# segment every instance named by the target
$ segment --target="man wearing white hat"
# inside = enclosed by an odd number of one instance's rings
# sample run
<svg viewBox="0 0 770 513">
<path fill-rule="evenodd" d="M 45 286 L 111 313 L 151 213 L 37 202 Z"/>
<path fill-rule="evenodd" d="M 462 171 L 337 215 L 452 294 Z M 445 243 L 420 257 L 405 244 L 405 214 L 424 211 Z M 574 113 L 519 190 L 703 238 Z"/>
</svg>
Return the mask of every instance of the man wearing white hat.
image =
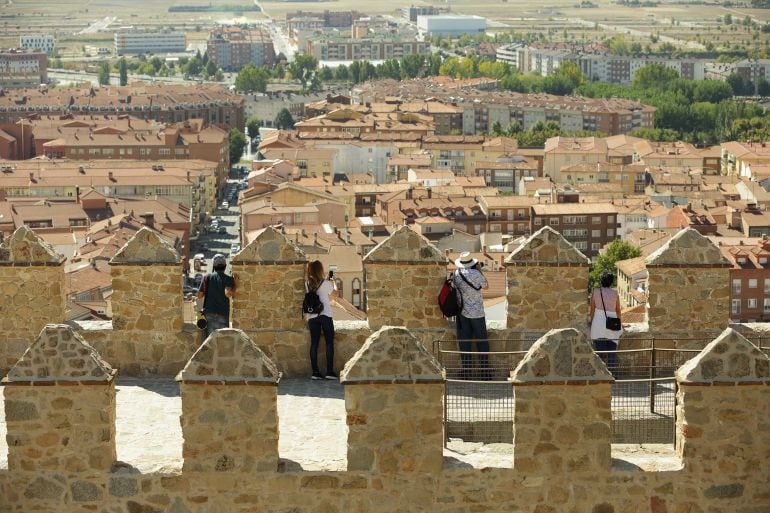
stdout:
<svg viewBox="0 0 770 513">
<path fill-rule="evenodd" d="M 463 377 L 474 376 L 483 378 L 488 376 L 488 356 L 489 346 L 487 335 L 483 298 L 481 290 L 488 288 L 488 282 L 481 270 L 482 264 L 468 252 L 463 252 L 454 262 L 457 268 L 453 277 L 453 281 L 462 298 L 462 309 L 456 318 L 458 343 L 461 353 L 462 373 Z M 476 344 L 476 351 L 480 352 L 478 366 L 475 370 L 481 372 L 471 372 L 474 357 L 470 354 L 474 340 Z"/>
</svg>

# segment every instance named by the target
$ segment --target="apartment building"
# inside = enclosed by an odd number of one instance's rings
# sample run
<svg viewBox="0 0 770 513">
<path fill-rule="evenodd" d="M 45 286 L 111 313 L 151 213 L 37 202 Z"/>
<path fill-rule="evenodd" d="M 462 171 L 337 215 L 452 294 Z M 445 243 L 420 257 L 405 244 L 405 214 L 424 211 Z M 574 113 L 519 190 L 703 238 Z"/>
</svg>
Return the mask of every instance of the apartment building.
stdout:
<svg viewBox="0 0 770 513">
<path fill-rule="evenodd" d="M 55 46 L 55 40 L 53 36 L 49 34 L 24 34 L 20 36 L 20 47 L 29 50 L 38 50 L 49 55 Z"/>
<path fill-rule="evenodd" d="M 298 9 L 298 11 L 286 13 L 286 24 L 291 23 L 298 19 L 308 19 L 310 18 L 322 21 L 324 27 L 345 28 L 350 28 L 353 22 L 365 16 L 357 11 L 330 11 L 326 10 L 322 12 L 304 12 Z"/>
<path fill-rule="evenodd" d="M 644 195 L 646 185 L 646 166 L 642 164 L 633 164 L 629 165 L 600 162 L 595 164 L 583 163 L 563 166 L 559 171 L 560 183 L 565 183 L 573 186 L 580 187 L 590 184 L 611 184 L 622 195 Z"/>
<path fill-rule="evenodd" d="M 47 56 L 45 52 L 36 49 L 13 48 L 9 49 L 0 49 L 0 89 L 12 89 L 37 87 L 48 82 L 47 71 Z M 14 100 L 18 99 L 18 95 L 14 94 Z"/>
<path fill-rule="evenodd" d="M 770 177 L 770 146 L 763 142 L 761 143 L 731 141 L 721 144 L 721 159 L 720 164 L 721 174 L 752 178 L 756 180 L 763 180 Z"/>
<path fill-rule="evenodd" d="M 239 128 L 245 126 L 244 107 L 244 98 L 220 85 L 207 84 L 191 85 L 154 84 L 134 84 L 127 86 L 93 87 L 29 88 L 16 91 L 12 94 L 0 92 L 0 123 L 11 123 L 35 115 L 56 116 L 72 114 L 107 115 L 121 115 L 125 114 L 144 119 L 168 123 L 182 122 L 191 119 L 202 119 L 205 125 L 221 124 Z M 0 71 L 0 82 L 4 78 Z"/>
<path fill-rule="evenodd" d="M 519 188 L 522 178 L 527 177 L 540 177 L 540 171 L 537 162 L 520 155 L 512 155 L 514 156 L 501 157 L 494 161 L 487 161 L 477 160 L 475 164 L 474 176 L 483 177 L 488 186 L 497 188 L 502 192 L 507 192 L 519 195 Z"/>
<path fill-rule="evenodd" d="M 208 213 L 213 212 L 217 204 L 217 180 L 216 163 L 202 160 L 163 160 L 150 162 L 138 160 L 92 160 L 85 162 L 35 159 L 23 161 L 0 161 L 0 197 L 11 198 L 35 197 L 40 198 L 67 198 L 78 199 L 85 191 L 93 190 L 108 198 L 117 197 L 143 199 L 164 198 L 189 208 L 192 212 L 192 219 L 196 225 L 204 221 Z"/>
<path fill-rule="evenodd" d="M 411 134 L 418 137 L 428 136 L 434 134 L 434 126 L 433 121 L 430 117 L 419 114 L 403 112 L 375 113 L 365 113 L 352 109 L 345 108 L 335 110 L 324 115 L 304 120 L 295 124 L 295 129 L 299 139 L 345 135 L 355 138 L 367 134 L 376 134 L 380 136 L 407 134 Z"/>
<path fill-rule="evenodd" d="M 437 15 L 417 15 L 417 26 L 421 35 L 432 36 L 437 35 L 443 37 L 450 37 L 457 38 L 465 34 L 472 35 L 486 32 L 487 22 L 486 18 L 475 15 L 439 14 Z"/>
<path fill-rule="evenodd" d="M 319 60 L 330 61 L 376 60 L 399 59 L 410 54 L 430 55 L 430 43 L 416 40 L 413 36 L 387 32 L 367 33 L 365 37 L 355 38 L 336 32 L 323 32 L 316 35 L 308 36 L 305 41 L 305 53 L 314 56 Z"/>
<path fill-rule="evenodd" d="M 518 42 L 498 49 L 496 55 L 498 61 L 507 62 L 526 73 L 534 73 L 544 76 L 551 76 L 565 62 L 575 63 L 588 79 L 606 82 L 625 84 L 631 83 L 640 69 L 651 64 L 659 64 L 674 70 L 683 78 L 694 80 L 702 80 L 706 78 L 706 69 L 709 63 L 703 59 L 649 55 L 622 56 L 613 54 L 608 48 L 598 44 L 584 45 L 574 45 L 563 43 L 541 43 L 529 44 Z"/>
<path fill-rule="evenodd" d="M 250 63 L 256 66 L 271 66 L 275 61 L 276 54 L 269 31 L 258 27 L 243 28 L 239 26 L 219 26 L 211 32 L 207 41 L 207 51 L 210 59 L 224 70 L 231 71 L 238 71 Z"/>
<path fill-rule="evenodd" d="M 533 233 L 545 226 L 549 226 L 560 233 L 578 249 L 592 259 L 599 254 L 600 249 L 618 236 L 617 209 L 611 203 L 554 203 L 552 204 L 541 204 L 532 206 L 530 231 Z"/>
<path fill-rule="evenodd" d="M 155 31 L 139 30 L 131 26 L 126 27 L 121 27 L 114 35 L 114 45 L 116 55 L 121 55 L 147 53 L 182 52 L 186 51 L 186 37 L 184 32 L 165 29 Z"/>
<path fill-rule="evenodd" d="M 634 144 L 635 150 L 635 161 L 640 161 L 649 166 L 664 167 L 688 167 L 692 169 L 702 169 L 705 174 L 719 174 L 721 164 L 720 160 L 721 156 L 720 147 L 698 148 L 691 144 L 683 141 L 667 142 L 659 142 L 640 140 Z"/>
<path fill-rule="evenodd" d="M 765 322 L 770 320 L 770 242 L 765 238 L 759 239 L 741 239 L 736 242 L 727 240 L 720 242 L 720 249 L 723 255 L 732 265 L 730 272 L 730 298 L 731 302 L 730 319 L 734 322 Z"/>
<path fill-rule="evenodd" d="M 388 99 L 400 98 L 404 101 L 428 100 L 445 102 L 463 109 L 462 134 L 470 135 L 490 132 L 496 122 L 505 128 L 514 121 L 527 130 L 539 122 L 556 121 L 565 130 L 589 130 L 602 132 L 611 135 L 626 134 L 638 128 L 653 128 L 655 108 L 635 101 L 615 98 L 604 99 L 558 96 L 540 93 L 516 93 L 490 90 L 497 87 L 497 81 L 460 88 L 453 80 L 416 79 L 402 82 L 386 79 L 358 85 L 351 92 L 351 100 L 353 104 L 384 102 Z"/>
<path fill-rule="evenodd" d="M 487 232 L 516 236 L 531 235 L 531 207 L 539 203 L 538 199 L 532 197 L 518 196 L 481 196 L 478 200 L 483 212 L 487 215 Z"/>
</svg>

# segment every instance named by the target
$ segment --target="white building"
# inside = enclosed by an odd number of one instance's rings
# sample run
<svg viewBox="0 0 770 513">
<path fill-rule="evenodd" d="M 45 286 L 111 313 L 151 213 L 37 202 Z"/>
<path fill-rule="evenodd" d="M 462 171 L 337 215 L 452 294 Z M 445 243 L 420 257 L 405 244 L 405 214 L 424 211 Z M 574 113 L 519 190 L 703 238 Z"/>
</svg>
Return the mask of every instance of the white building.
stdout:
<svg viewBox="0 0 770 513">
<path fill-rule="evenodd" d="M 134 27 L 122 27 L 114 35 L 115 50 L 117 55 L 145 53 L 182 52 L 186 50 L 186 40 L 184 32 L 165 30 L 150 32 L 136 30 Z"/>
<path fill-rule="evenodd" d="M 53 36 L 45 34 L 28 34 L 20 36 L 20 46 L 25 49 L 38 50 L 48 54 L 53 50 L 55 43 Z"/>
<path fill-rule="evenodd" d="M 417 24 L 419 32 L 421 36 L 427 35 L 431 36 L 436 35 L 443 37 L 449 36 L 453 37 L 459 37 L 465 34 L 472 35 L 485 32 L 487 24 L 486 18 L 474 15 L 462 15 L 449 14 L 445 15 L 429 15 L 417 17 Z"/>
</svg>

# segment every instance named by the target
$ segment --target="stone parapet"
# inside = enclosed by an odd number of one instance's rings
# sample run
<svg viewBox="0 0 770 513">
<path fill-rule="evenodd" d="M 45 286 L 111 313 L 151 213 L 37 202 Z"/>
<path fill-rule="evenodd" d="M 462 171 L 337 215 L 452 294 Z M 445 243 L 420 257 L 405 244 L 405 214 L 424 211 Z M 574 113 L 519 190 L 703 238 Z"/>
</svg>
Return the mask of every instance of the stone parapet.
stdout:
<svg viewBox="0 0 770 513">
<path fill-rule="evenodd" d="M 514 423 L 514 468 L 534 475 L 550 475 L 575 472 L 605 472 L 611 467 L 611 385 L 614 380 L 604 364 L 593 351 L 587 338 L 575 329 L 562 329 L 549 332 L 533 344 L 524 358 L 512 373 L 512 379 L 515 390 Z"/>
<path fill-rule="evenodd" d="M 118 251 L 110 262 L 113 293 L 111 297 L 113 327 L 117 330 L 131 332 L 160 332 L 175 333 L 181 331 L 183 324 L 182 267 L 180 258 L 176 251 L 160 238 L 157 233 L 145 227 L 140 230 Z"/>
<path fill-rule="evenodd" d="M 116 412 L 114 380 L 116 373 L 91 347 L 67 325 L 47 325 L 3 380 L 10 469 L 28 471 L 107 472 L 116 459 L 115 436 L 115 416 Z"/>
<path fill-rule="evenodd" d="M 438 293 L 447 275 L 445 256 L 426 239 L 408 227 L 403 226 L 369 252 L 364 258 L 367 301 L 367 315 L 370 327 L 375 331 L 383 326 L 404 326 L 408 328 L 440 328 L 446 326 L 447 322 L 442 315 L 437 302 Z"/>
<path fill-rule="evenodd" d="M 588 304 L 587 300 L 589 259 L 572 245 L 560 234 L 549 227 L 544 227 L 532 235 L 506 259 L 508 314 L 507 319 L 508 327 L 521 330 L 546 331 L 552 328 L 585 327 L 585 320 L 588 315 Z"/>
<path fill-rule="evenodd" d="M 656 252 L 647 257 L 646 262 L 648 273 L 648 319 L 650 330 L 664 332 L 687 332 L 724 329 L 728 324 L 730 307 L 729 270 L 731 266 L 715 244 L 692 228 L 680 231 Z"/>
<path fill-rule="evenodd" d="M 47 323 L 54 322 L 63 322 L 65 318 L 64 278 L 63 257 L 57 253 L 28 227 L 22 226 L 0 245 L 0 374 L 12 366 Z"/>
<path fill-rule="evenodd" d="M 384 327 L 369 337 L 364 345 L 346 365 L 340 377 L 344 386 L 348 429 L 348 470 L 361 470 L 386 474 L 420 472 L 438 472 L 442 466 L 443 429 L 442 424 L 444 377 L 440 366 L 416 338 L 404 328 Z"/>
<path fill-rule="evenodd" d="M 180 383 L 182 402 L 182 415 L 180 419 L 184 440 L 183 448 L 184 466 L 182 470 L 196 472 L 229 472 L 248 473 L 256 471 L 276 471 L 278 466 L 278 426 L 276 386 L 281 376 L 273 363 L 242 331 L 234 329 L 222 329 L 210 334 L 176 378 Z"/>
<path fill-rule="evenodd" d="M 256 238 L 231 260 L 233 272 L 236 281 L 236 290 L 235 297 L 231 302 L 232 327 L 251 332 L 262 329 L 285 330 L 302 329 L 305 324 L 301 309 L 305 291 L 304 281 L 307 259 L 302 251 L 276 229 L 268 226 Z"/>
</svg>

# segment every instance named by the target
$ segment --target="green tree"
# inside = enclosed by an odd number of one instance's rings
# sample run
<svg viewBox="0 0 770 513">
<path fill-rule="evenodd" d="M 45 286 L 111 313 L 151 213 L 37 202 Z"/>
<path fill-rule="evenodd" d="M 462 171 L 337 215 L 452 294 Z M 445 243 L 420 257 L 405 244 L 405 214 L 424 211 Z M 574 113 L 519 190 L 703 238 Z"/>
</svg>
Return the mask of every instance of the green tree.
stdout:
<svg viewBox="0 0 770 513">
<path fill-rule="evenodd" d="M 264 67 L 260 67 L 258 68 L 251 64 L 249 64 L 242 69 L 238 74 L 235 80 L 235 86 L 236 90 L 244 92 L 265 92 L 267 89 L 267 85 L 269 77 L 269 71 Z"/>
<path fill-rule="evenodd" d="M 311 55 L 301 53 L 296 56 L 294 61 L 289 65 L 289 69 L 294 79 L 299 80 L 302 85 L 303 90 L 307 89 L 307 85 L 311 80 L 317 69 L 318 63 L 317 59 Z"/>
<path fill-rule="evenodd" d="M 292 129 L 295 122 L 291 114 L 287 108 L 283 108 L 276 116 L 274 122 L 274 126 L 279 129 Z"/>
<path fill-rule="evenodd" d="M 232 128 L 229 133 L 229 155 L 230 163 L 234 164 L 240 161 L 242 155 L 247 143 L 245 135 L 239 130 L 235 128 Z"/>
<path fill-rule="evenodd" d="M 119 81 L 119 86 L 126 86 L 128 81 L 127 71 L 127 67 L 126 62 L 124 57 L 118 61 Z"/>
<path fill-rule="evenodd" d="M 334 79 L 341 81 L 347 81 L 349 78 L 348 67 L 344 65 L 339 65 L 334 71 Z"/>
<path fill-rule="evenodd" d="M 609 271 L 613 276 L 613 283 L 616 282 L 617 269 L 615 264 L 619 261 L 638 257 L 642 255 L 641 249 L 627 242 L 620 239 L 615 239 L 607 246 L 605 251 L 598 256 L 596 262 L 590 272 L 589 277 L 589 285 L 593 288 L 600 287 L 600 277 L 603 271 Z"/>
<path fill-rule="evenodd" d="M 110 66 L 109 62 L 103 62 L 99 65 L 98 74 L 98 83 L 101 85 L 109 85 L 110 81 Z"/>
<path fill-rule="evenodd" d="M 205 71 L 208 76 L 215 76 L 217 69 L 218 71 L 218 67 L 213 61 L 209 60 L 206 65 L 205 67 Z"/>
<path fill-rule="evenodd" d="M 640 89 L 665 89 L 674 81 L 680 77 L 676 71 L 661 64 L 650 64 L 638 70 L 633 81 L 633 87 Z"/>
<path fill-rule="evenodd" d="M 259 137 L 259 129 L 262 125 L 262 120 L 255 116 L 256 117 L 250 117 L 247 121 L 246 125 L 247 135 L 252 140 Z"/>
</svg>

